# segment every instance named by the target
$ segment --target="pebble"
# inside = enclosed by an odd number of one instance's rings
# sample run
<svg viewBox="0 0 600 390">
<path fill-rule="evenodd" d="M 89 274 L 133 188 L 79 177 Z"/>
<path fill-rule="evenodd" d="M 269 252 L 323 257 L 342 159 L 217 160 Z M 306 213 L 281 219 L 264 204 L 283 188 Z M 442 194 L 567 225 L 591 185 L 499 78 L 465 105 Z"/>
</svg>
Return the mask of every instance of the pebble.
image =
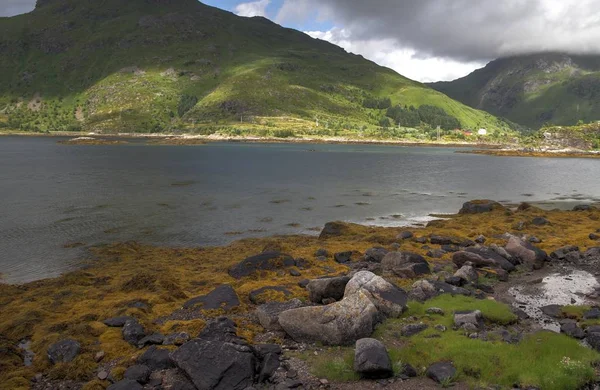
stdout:
<svg viewBox="0 0 600 390">
<path fill-rule="evenodd" d="M 97 377 L 101 380 L 106 380 L 108 377 L 108 372 L 104 370 L 98 372 Z"/>
<path fill-rule="evenodd" d="M 96 362 L 100 362 L 105 357 L 105 353 L 104 351 L 100 351 L 96 353 L 94 358 Z"/>
</svg>

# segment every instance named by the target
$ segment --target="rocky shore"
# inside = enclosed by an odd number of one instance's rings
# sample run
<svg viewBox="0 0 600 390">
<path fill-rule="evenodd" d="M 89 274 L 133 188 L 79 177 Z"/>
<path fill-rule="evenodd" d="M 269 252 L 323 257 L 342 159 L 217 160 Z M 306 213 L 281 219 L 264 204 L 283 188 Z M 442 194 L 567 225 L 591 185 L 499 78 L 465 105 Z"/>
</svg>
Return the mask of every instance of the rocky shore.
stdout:
<svg viewBox="0 0 600 390">
<path fill-rule="evenodd" d="M 327 223 L 319 237 L 289 236 L 242 240 L 221 248 L 161 248 L 125 242 L 94 248 L 82 270 L 21 286 L 0 284 L 0 389 L 289 389 L 298 388 L 321 389 L 433 389 L 441 387 L 496 389 L 592 389 L 598 382 L 597 366 L 600 361 L 600 283 L 600 210 L 582 204 L 572 211 L 542 210 L 523 203 L 513 210 L 488 200 L 467 202 L 457 215 L 414 229 L 374 227 L 337 222 Z"/>
<path fill-rule="evenodd" d="M 532 157 L 555 158 L 600 158 L 600 151 L 572 150 L 554 150 L 550 149 L 546 150 L 516 149 L 505 149 L 491 148 L 489 149 L 468 150 L 460 151 L 456 153 L 474 154 L 500 156 L 507 157 Z"/>
<path fill-rule="evenodd" d="M 59 144 L 70 145 L 111 145 L 126 144 L 127 142 L 123 140 L 109 140 L 100 138 L 92 137 L 78 137 L 63 141 L 58 141 Z"/>
</svg>

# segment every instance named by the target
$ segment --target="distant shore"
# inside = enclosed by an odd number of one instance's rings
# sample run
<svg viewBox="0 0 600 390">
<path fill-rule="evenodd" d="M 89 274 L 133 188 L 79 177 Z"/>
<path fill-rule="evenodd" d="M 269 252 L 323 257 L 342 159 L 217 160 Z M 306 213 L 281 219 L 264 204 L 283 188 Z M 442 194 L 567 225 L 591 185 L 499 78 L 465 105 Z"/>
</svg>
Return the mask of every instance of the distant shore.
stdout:
<svg viewBox="0 0 600 390">
<path fill-rule="evenodd" d="M 457 151 L 457 153 L 468 154 L 475 154 L 496 156 L 505 157 L 527 157 L 550 158 L 600 158 L 600 151 L 566 150 L 556 150 L 532 151 L 509 149 L 496 149 L 488 148 L 490 149 L 478 150 L 469 150 Z"/>
</svg>

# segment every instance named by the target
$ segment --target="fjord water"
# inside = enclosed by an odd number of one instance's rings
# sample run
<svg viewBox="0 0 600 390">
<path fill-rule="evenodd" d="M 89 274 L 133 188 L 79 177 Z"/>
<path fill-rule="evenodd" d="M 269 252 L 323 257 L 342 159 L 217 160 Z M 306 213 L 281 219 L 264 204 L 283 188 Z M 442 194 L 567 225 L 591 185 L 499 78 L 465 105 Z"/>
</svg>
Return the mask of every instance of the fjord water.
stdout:
<svg viewBox="0 0 600 390">
<path fill-rule="evenodd" d="M 149 146 L 138 140 L 125 145 L 95 146 L 70 146 L 57 144 L 57 138 L 33 137 L 1 137 L 0 142 L 0 268 L 4 282 L 19 283 L 57 275 L 78 266 L 86 254 L 85 246 L 132 240 L 156 245 L 187 246 L 222 245 L 239 238 L 296 233 L 316 234 L 326 221 L 338 220 L 381 225 L 404 225 L 426 220 L 429 213 L 455 213 L 464 201 L 477 198 L 490 198 L 502 201 L 548 201 L 547 207 L 571 207 L 574 202 L 592 202 L 600 193 L 600 161 L 592 159 L 509 158 L 455 153 L 455 149 L 369 145 L 217 143 L 200 146 Z M 65 248 L 75 243 L 83 243 L 83 247 Z"/>
</svg>

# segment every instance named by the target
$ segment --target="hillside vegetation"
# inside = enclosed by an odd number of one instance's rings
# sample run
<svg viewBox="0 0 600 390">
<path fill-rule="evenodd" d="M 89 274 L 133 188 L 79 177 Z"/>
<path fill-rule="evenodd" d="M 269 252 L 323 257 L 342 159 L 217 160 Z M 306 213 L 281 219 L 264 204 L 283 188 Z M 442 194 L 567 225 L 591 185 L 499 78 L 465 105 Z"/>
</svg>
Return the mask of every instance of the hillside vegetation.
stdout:
<svg viewBox="0 0 600 390">
<path fill-rule="evenodd" d="M 466 106 L 436 91 L 324 41 L 312 39 L 306 34 L 279 26 L 263 18 L 243 18 L 192 0 L 132 0 L 125 2 L 114 0 L 39 0 L 36 9 L 31 13 L 10 18 L 0 18 L 0 113 L 0 127 L 29 131 L 158 132 L 180 132 L 210 134 L 216 131 L 288 136 L 297 133 L 328 136 L 354 134 L 388 137 L 403 134 L 395 117 L 385 122 L 387 108 L 398 105 L 404 107 L 428 105 L 443 111 L 444 121 L 417 122 L 415 127 L 432 128 L 449 123 L 465 129 L 487 128 L 496 137 L 510 136 L 512 125 L 489 114 Z M 384 107 L 369 107 L 369 101 L 380 99 L 390 103 Z"/>
<path fill-rule="evenodd" d="M 589 122 L 600 120 L 600 56 L 579 56 L 556 53 L 546 53 L 499 59 L 491 62 L 485 67 L 476 71 L 465 77 L 451 82 L 443 82 L 428 84 L 432 87 L 472 107 L 484 110 L 517 123 L 537 129 L 546 124 L 571 126 L 580 121 Z"/>
</svg>

